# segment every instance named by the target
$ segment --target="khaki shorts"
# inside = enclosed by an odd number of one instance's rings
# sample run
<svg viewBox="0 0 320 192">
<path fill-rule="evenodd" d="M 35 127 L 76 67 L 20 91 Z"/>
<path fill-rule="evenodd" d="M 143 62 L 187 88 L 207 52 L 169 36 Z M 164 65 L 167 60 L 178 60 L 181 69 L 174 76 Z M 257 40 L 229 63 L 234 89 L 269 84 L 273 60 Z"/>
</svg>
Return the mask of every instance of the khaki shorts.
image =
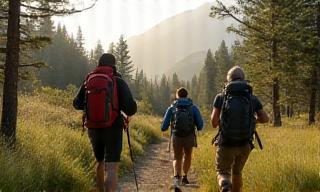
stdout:
<svg viewBox="0 0 320 192">
<path fill-rule="evenodd" d="M 184 153 L 186 154 L 190 154 L 188 152 L 192 151 L 192 148 L 195 147 L 195 136 L 194 134 L 190 134 L 189 136 L 184 137 L 180 137 L 173 135 L 172 138 L 172 143 L 174 154 L 174 159 L 177 160 L 181 159 L 182 158 Z"/>
<path fill-rule="evenodd" d="M 231 147 L 217 146 L 216 153 L 216 170 L 218 175 L 223 175 L 227 176 L 236 175 L 241 175 L 242 171 L 250 153 L 252 149 L 251 144 L 247 144 L 247 145 L 239 147 Z"/>
</svg>

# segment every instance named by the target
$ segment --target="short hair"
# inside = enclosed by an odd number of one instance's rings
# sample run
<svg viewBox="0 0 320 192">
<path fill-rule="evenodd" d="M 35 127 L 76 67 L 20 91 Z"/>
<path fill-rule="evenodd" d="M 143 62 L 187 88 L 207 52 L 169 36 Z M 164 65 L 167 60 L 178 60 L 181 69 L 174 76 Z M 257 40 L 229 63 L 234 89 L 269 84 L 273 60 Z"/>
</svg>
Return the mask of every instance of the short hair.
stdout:
<svg viewBox="0 0 320 192">
<path fill-rule="evenodd" d="M 188 92 L 186 88 L 182 87 L 181 87 L 177 89 L 176 94 L 176 96 L 177 94 L 179 98 L 186 98 L 188 96 Z"/>
<path fill-rule="evenodd" d="M 233 67 L 228 71 L 227 76 L 227 80 L 228 82 L 236 80 L 243 80 L 245 79 L 245 75 L 243 69 L 239 66 L 235 66 Z"/>
<path fill-rule="evenodd" d="M 103 53 L 98 62 L 98 66 L 114 66 L 116 61 L 116 60 L 113 54 L 107 53 Z"/>
</svg>

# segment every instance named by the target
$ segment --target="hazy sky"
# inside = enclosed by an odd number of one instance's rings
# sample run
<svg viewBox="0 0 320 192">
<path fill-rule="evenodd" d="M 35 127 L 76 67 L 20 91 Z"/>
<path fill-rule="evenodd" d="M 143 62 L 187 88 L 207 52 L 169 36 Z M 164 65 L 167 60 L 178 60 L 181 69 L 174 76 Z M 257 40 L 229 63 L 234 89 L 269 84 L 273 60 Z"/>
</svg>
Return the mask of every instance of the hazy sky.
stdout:
<svg viewBox="0 0 320 192">
<path fill-rule="evenodd" d="M 66 25 L 68 31 L 75 35 L 79 26 L 81 27 L 85 40 L 85 44 L 86 48 L 90 49 L 94 47 L 99 39 L 103 45 L 106 50 L 109 43 L 113 41 L 117 41 L 121 34 L 124 34 L 126 38 L 142 33 L 163 20 L 169 17 L 187 10 L 194 9 L 207 2 L 214 2 L 214 0 L 98 0 L 98 1 L 95 7 L 87 11 L 69 16 L 54 18 L 55 21 Z"/>
</svg>

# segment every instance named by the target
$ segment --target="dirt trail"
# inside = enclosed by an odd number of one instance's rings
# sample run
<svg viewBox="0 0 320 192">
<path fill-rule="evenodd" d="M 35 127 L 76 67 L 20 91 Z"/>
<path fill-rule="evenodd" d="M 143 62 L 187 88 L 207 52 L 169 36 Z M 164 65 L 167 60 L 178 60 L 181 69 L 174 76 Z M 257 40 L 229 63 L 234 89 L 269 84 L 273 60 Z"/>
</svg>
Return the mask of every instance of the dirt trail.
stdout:
<svg viewBox="0 0 320 192">
<path fill-rule="evenodd" d="M 143 156 L 137 159 L 135 164 L 138 179 L 139 187 L 139 192 L 164 192 L 169 191 L 169 189 L 172 184 L 172 177 L 173 173 L 172 168 L 172 156 L 170 158 L 168 152 L 166 151 L 168 144 L 168 139 L 163 138 L 161 142 L 156 144 L 152 144 L 148 145 Z M 120 192 L 132 192 L 136 191 L 133 174 L 130 173 L 124 177 L 120 181 Z M 189 177 L 190 185 L 182 186 L 181 189 L 184 192 L 189 192 L 196 191 L 198 187 L 196 177 L 191 168 L 191 170 L 188 176 Z M 172 152 L 171 150 L 171 156 Z"/>
</svg>

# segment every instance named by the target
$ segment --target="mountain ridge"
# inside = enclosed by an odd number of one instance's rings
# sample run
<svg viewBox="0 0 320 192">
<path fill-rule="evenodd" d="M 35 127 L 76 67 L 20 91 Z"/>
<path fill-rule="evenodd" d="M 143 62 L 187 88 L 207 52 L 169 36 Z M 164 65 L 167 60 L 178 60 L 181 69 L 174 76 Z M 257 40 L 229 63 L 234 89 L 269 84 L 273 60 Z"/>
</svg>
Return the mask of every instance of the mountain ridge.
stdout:
<svg viewBox="0 0 320 192">
<path fill-rule="evenodd" d="M 127 40 L 130 52 L 130 55 L 134 64 L 137 68 L 142 69 L 146 72 L 147 76 L 152 77 L 156 75 L 159 76 L 175 68 L 180 68 L 175 65 L 181 65 L 180 61 L 197 52 L 205 52 L 209 49 L 215 51 L 224 39 L 229 46 L 234 41 L 234 37 L 226 32 L 226 27 L 230 25 L 223 21 L 215 19 L 209 17 L 211 3 L 206 3 L 195 9 L 186 11 L 170 17 L 159 23 L 142 34 L 131 37 Z"/>
</svg>

